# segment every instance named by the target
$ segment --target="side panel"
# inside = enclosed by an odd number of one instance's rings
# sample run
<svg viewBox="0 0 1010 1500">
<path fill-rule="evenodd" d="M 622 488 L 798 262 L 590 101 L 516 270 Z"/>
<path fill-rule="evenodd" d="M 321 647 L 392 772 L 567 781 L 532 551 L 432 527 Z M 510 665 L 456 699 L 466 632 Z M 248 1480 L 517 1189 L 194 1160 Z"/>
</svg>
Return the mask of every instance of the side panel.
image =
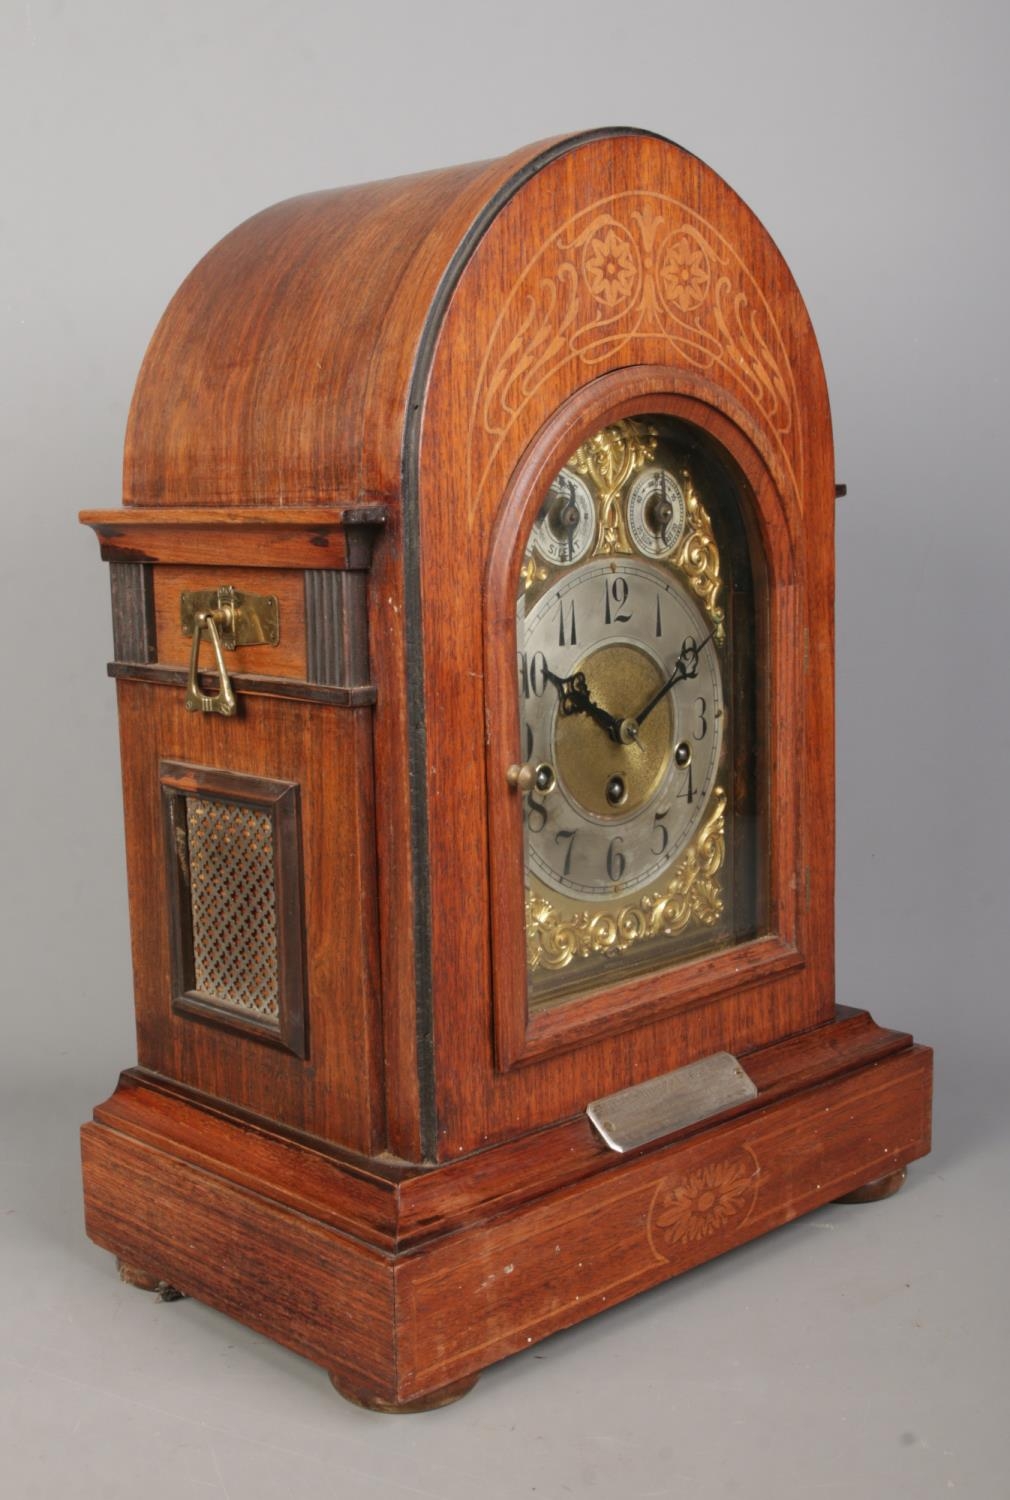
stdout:
<svg viewBox="0 0 1010 1500">
<path fill-rule="evenodd" d="M 375 918 L 370 709 L 340 709 L 266 696 L 243 695 L 236 719 L 186 712 L 179 689 L 127 680 L 118 683 L 140 1065 L 249 1110 L 363 1152 L 382 1150 L 380 1009 L 375 976 Z M 293 1052 L 221 1021 L 222 1011 L 178 1004 L 173 979 L 171 909 L 186 898 L 171 887 L 174 851 L 166 847 L 163 785 L 173 763 L 200 768 L 199 784 L 232 796 L 246 778 L 265 778 L 292 788 L 291 817 L 297 812 L 301 870 L 279 867 L 276 901 L 285 907 L 285 888 L 297 896 L 303 924 L 303 1039 Z M 250 951 L 241 907 L 256 895 L 241 888 L 237 908 L 230 904 L 228 860 L 222 860 L 221 892 L 205 925 L 209 944 L 218 930 L 227 944 L 231 924 L 237 923 L 234 952 Z M 201 960 L 208 974 L 221 972 L 212 951 Z M 235 877 L 250 878 L 247 860 Z M 278 911 L 279 929 L 287 912 Z"/>
</svg>

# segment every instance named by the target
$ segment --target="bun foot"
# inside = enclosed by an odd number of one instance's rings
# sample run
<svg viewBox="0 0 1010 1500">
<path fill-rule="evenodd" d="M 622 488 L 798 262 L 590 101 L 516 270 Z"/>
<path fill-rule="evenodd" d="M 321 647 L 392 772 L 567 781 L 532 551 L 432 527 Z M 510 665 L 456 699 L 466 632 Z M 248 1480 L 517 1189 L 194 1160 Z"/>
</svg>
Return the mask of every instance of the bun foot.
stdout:
<svg viewBox="0 0 1010 1500">
<path fill-rule="evenodd" d="M 118 1273 L 123 1283 L 144 1291 L 157 1293 L 161 1301 L 170 1302 L 182 1299 L 186 1295 L 163 1280 L 145 1270 L 128 1264 L 117 1257 L 116 1262 Z"/>
<path fill-rule="evenodd" d="M 840 1203 L 867 1203 L 879 1201 L 891 1196 L 900 1190 L 907 1178 L 907 1168 L 903 1167 L 899 1170 L 876 1179 L 849 1193 L 841 1196 L 834 1201 Z"/>
<path fill-rule="evenodd" d="M 331 1373 L 330 1380 L 337 1392 L 350 1403 L 368 1410 L 389 1414 L 409 1414 L 431 1411 L 450 1404 L 462 1398 L 474 1387 L 479 1377 L 479 1372 L 422 1396 L 401 1402 L 393 1401 L 356 1390 L 345 1383 L 344 1379 Z"/>
</svg>

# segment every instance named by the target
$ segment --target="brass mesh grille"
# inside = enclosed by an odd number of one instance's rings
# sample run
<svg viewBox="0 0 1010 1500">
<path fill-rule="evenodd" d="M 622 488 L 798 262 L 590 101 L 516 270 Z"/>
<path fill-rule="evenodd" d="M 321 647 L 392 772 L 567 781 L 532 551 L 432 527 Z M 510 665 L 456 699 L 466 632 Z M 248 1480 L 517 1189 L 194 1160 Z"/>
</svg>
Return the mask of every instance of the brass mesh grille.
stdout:
<svg viewBox="0 0 1010 1500">
<path fill-rule="evenodd" d="M 186 796 L 186 804 L 195 992 L 210 999 L 272 1021 L 279 1017 L 279 960 L 273 825 L 270 814 L 246 805 L 208 797 Z"/>
</svg>

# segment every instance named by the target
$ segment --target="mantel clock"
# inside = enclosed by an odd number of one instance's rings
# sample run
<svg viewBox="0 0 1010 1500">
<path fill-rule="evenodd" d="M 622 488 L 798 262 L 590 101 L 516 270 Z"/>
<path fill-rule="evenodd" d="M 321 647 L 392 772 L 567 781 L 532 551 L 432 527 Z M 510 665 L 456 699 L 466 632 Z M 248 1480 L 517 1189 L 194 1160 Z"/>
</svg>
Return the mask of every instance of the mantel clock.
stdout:
<svg viewBox="0 0 1010 1500">
<path fill-rule="evenodd" d="M 284 201 L 233 230 L 190 274 L 167 309 L 144 359 L 128 423 L 122 509 L 84 513 L 110 565 L 140 1059 L 83 1131 L 87 1229 L 137 1285 L 167 1284 L 216 1306 L 323 1365 L 348 1398 L 384 1410 L 425 1409 L 462 1395 L 487 1364 L 827 1201 L 892 1192 L 929 1143 L 930 1051 L 835 1002 L 833 939 L 833 461 L 826 384 L 806 308 L 762 225 L 712 171 L 676 145 L 642 131 L 601 129 L 486 163 Z"/>
</svg>

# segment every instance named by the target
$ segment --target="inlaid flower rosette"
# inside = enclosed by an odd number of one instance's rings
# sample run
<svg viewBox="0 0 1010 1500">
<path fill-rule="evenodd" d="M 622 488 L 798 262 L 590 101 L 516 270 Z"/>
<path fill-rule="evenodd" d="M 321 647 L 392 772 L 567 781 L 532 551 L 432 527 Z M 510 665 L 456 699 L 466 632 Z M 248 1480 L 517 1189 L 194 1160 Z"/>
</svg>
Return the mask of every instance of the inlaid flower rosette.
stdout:
<svg viewBox="0 0 1010 1500">
<path fill-rule="evenodd" d="M 647 1217 L 648 1242 L 657 1261 L 676 1260 L 686 1246 L 710 1239 L 724 1232 L 736 1233 L 749 1217 L 754 1205 L 761 1168 L 750 1148 L 741 1147 L 730 1156 L 696 1168 L 684 1176 L 670 1176 L 660 1180 L 654 1191 Z"/>
</svg>

